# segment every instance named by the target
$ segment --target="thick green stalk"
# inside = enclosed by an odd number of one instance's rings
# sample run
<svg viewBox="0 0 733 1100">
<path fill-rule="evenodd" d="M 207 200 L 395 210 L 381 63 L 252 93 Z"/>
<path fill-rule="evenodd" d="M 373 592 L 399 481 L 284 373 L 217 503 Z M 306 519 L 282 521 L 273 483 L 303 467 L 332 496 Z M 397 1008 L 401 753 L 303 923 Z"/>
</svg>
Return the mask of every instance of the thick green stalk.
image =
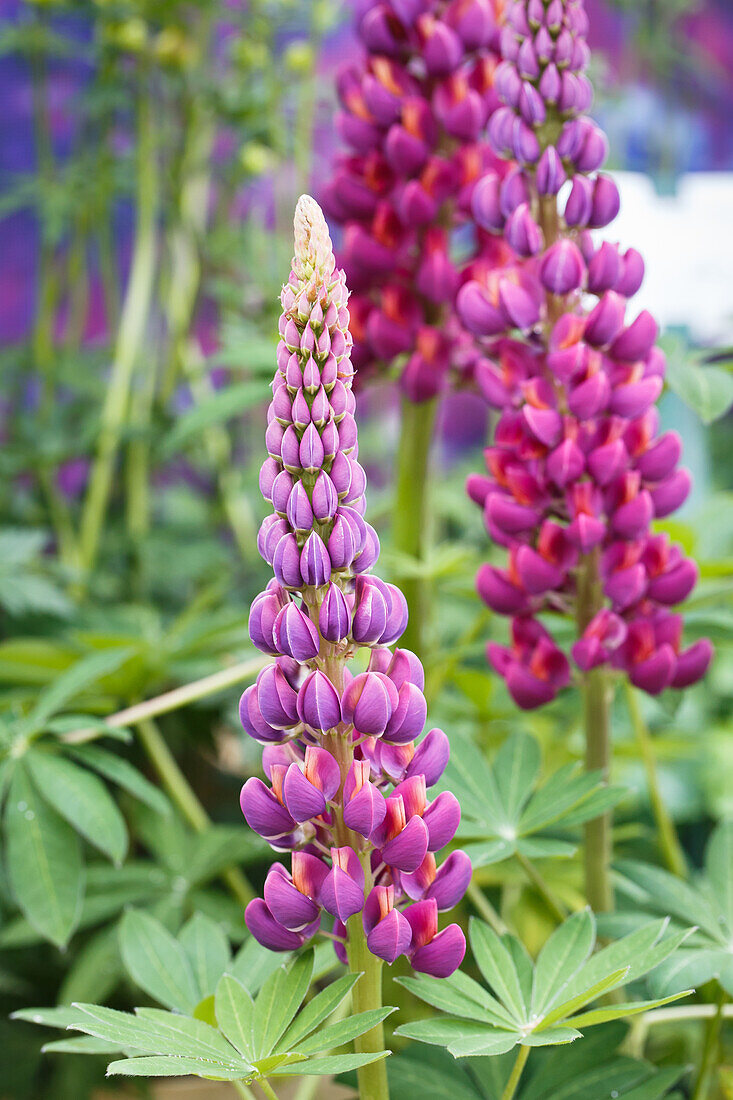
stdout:
<svg viewBox="0 0 733 1100">
<path fill-rule="evenodd" d="M 587 771 L 599 770 L 606 782 L 609 778 L 611 758 L 611 689 L 606 671 L 601 667 L 582 674 L 581 682 L 586 749 L 585 762 Z M 612 854 L 611 813 L 608 811 L 586 823 L 584 852 L 586 899 L 594 912 L 607 912 L 613 908 L 613 895 L 610 874 L 610 866 Z M 578 573 L 577 596 L 577 613 L 578 633 L 582 633 L 602 605 L 603 597 L 599 569 L 599 556 L 597 549 L 582 559 Z"/>
<path fill-rule="evenodd" d="M 265 1078 L 261 1078 L 258 1082 L 262 1091 L 269 1100 L 278 1100 L 278 1097 L 270 1083 Z"/>
<path fill-rule="evenodd" d="M 640 750 L 646 773 L 651 806 L 657 829 L 660 846 L 667 866 L 670 872 L 684 878 L 687 873 L 686 860 L 672 819 L 668 812 L 659 786 L 657 768 L 652 737 L 642 715 L 635 689 L 627 680 L 625 684 L 627 704 L 632 724 Z"/>
<path fill-rule="evenodd" d="M 530 1053 L 530 1046 L 520 1046 L 511 1074 L 503 1092 L 501 1100 L 513 1100 L 517 1090 L 521 1076 Z"/>
<path fill-rule="evenodd" d="M 80 542 L 80 566 L 87 575 L 95 564 L 112 485 L 119 446 L 128 411 L 131 384 L 135 365 L 142 346 L 151 302 L 156 258 L 156 224 L 158 189 L 158 179 L 154 107 L 147 81 L 141 80 L 137 105 L 137 155 L 136 231 L 132 265 L 118 330 L 110 378 L 101 417 L 100 432 L 81 519 Z"/>
<path fill-rule="evenodd" d="M 430 590 L 426 578 L 417 574 L 426 557 L 429 545 L 428 526 L 429 455 L 437 407 L 437 398 L 417 404 L 403 397 L 401 412 L 401 426 L 397 462 L 396 486 L 392 527 L 393 547 L 402 559 L 408 559 L 403 572 L 401 560 L 397 564 L 397 581 L 407 600 L 409 611 L 409 621 L 400 644 L 425 658 L 425 636 Z"/>
<path fill-rule="evenodd" d="M 360 914 L 356 914 L 347 921 L 348 933 L 347 951 L 350 971 L 362 974 L 352 992 L 352 1011 L 356 1014 L 382 1007 L 382 961 L 371 953 L 368 948 Z M 389 1100 L 389 1090 L 385 1058 L 357 1069 L 359 1100 Z M 384 1050 L 384 1025 L 380 1023 L 354 1040 L 356 1053 L 374 1053 Z"/>
<path fill-rule="evenodd" d="M 166 792 L 185 818 L 196 832 L 203 832 L 212 824 L 206 810 L 189 784 L 154 721 L 150 718 L 144 718 L 138 722 L 137 729 L 140 742 L 157 773 Z M 232 867 L 222 872 L 222 877 L 229 887 L 234 897 L 244 905 L 253 899 L 255 893 L 243 873 L 238 868 Z"/>
</svg>

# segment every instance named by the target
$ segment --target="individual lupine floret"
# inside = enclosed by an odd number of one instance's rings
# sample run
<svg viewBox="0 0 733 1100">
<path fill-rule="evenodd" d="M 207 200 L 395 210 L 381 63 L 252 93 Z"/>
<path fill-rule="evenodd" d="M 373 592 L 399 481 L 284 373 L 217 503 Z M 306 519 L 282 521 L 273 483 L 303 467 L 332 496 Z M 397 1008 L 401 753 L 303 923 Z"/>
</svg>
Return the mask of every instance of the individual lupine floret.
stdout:
<svg viewBox="0 0 733 1100">
<path fill-rule="evenodd" d="M 473 188 L 472 209 L 478 223 L 510 245 L 517 259 L 512 266 L 466 282 L 458 293 L 458 310 L 467 328 L 485 341 L 486 357 L 477 365 L 476 380 L 489 404 L 500 410 L 492 446 L 485 451 L 488 474 L 471 476 L 467 491 L 482 509 L 490 537 L 508 550 L 507 568 L 481 567 L 478 592 L 493 611 L 512 617 L 512 647 L 489 645 L 488 656 L 518 704 L 529 709 L 550 701 L 571 679 L 568 659 L 536 616 L 544 611 L 573 615 L 579 624 L 571 655 L 582 673 L 606 665 L 626 673 L 633 684 L 652 694 L 693 683 L 705 673 L 713 652 L 707 639 L 681 649 L 681 618 L 670 610 L 690 593 L 697 578 L 697 566 L 664 536 L 651 533 L 651 521 L 670 515 L 687 497 L 691 484 L 688 472 L 677 467 L 682 443 L 674 431 L 658 435 L 659 417 L 654 405 L 663 387 L 665 359 L 656 344 L 657 324 L 646 310 L 627 320 L 627 302 L 641 286 L 645 266 L 639 252 L 599 240 L 589 231 L 609 225 L 619 210 L 619 194 L 613 179 L 599 171 L 607 153 L 606 137 L 586 115 L 593 93 L 585 72 L 589 56 L 583 0 L 517 0 L 507 8 L 495 85 L 502 104 L 489 121 L 489 137 L 496 153 L 517 162 L 507 174 L 489 173 Z"/>
<path fill-rule="evenodd" d="M 455 851 L 439 869 L 434 854 L 451 842 L 460 821 L 460 807 L 447 791 L 429 801 L 428 790 L 439 780 L 449 756 L 448 738 L 437 728 L 422 736 L 427 716 L 422 665 L 413 652 L 389 649 L 405 628 L 408 613 L 402 592 L 369 573 L 380 551 L 376 534 L 364 519 L 366 478 L 358 461 L 346 288 L 342 271 L 337 271 L 323 214 L 312 198 L 302 197 L 295 218 L 296 253 L 290 280 L 283 290 L 278 362 L 267 426 L 268 457 L 261 470 L 262 493 L 274 508 L 260 528 L 259 549 L 276 576 L 252 603 L 249 628 L 253 644 L 275 659 L 243 694 L 239 712 L 246 732 L 263 745 L 263 763 L 270 785 L 252 776 L 242 788 L 241 805 L 246 821 L 278 851 L 291 853 L 291 870 L 276 862 L 267 874 L 263 897 L 248 905 L 245 920 L 255 937 L 272 950 L 292 950 L 318 931 L 326 914 L 340 957 L 346 958 L 356 936 L 365 936 L 370 952 L 387 962 L 407 954 L 415 967 L 437 976 L 452 973 L 464 957 L 465 941 L 457 924 L 438 932 L 437 913 L 452 908 L 464 894 L 472 872 L 467 855 Z M 370 655 L 365 671 L 352 675 L 347 665 L 363 649 Z"/>
<path fill-rule="evenodd" d="M 401 359 L 400 385 L 407 398 L 419 403 L 437 395 L 452 374 L 459 380 L 470 373 L 476 354 L 475 344 L 454 313 L 457 287 L 479 267 L 501 266 L 509 251 L 481 227 L 463 235 L 460 261 L 453 242 L 454 232 L 470 225 L 470 198 L 476 181 L 487 169 L 505 170 L 486 140 L 486 125 L 498 102 L 494 87 L 502 6 L 501 0 L 429 0 L 411 5 L 397 0 L 366 0 L 357 7 L 357 33 L 366 54 L 359 62 L 346 64 L 339 73 L 337 90 L 342 108 L 335 123 L 351 152 L 341 157 L 323 195 L 325 208 L 344 228 L 342 258 L 352 292 L 352 326 L 355 362 L 361 371 Z"/>
</svg>

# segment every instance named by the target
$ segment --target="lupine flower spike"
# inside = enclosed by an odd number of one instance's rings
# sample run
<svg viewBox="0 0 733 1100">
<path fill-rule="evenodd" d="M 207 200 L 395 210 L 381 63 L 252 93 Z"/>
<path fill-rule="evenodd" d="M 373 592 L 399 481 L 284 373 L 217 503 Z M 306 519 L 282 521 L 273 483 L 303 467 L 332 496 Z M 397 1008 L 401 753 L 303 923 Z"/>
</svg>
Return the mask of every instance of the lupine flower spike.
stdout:
<svg viewBox="0 0 733 1100">
<path fill-rule="evenodd" d="M 460 261 L 452 239 L 456 229 L 469 224 L 471 194 L 478 179 L 490 168 L 501 174 L 508 170 L 485 139 L 485 126 L 498 103 L 493 78 L 498 61 L 500 0 L 363 0 L 357 7 L 357 33 L 365 52 L 364 58 L 343 67 L 337 80 L 341 108 L 336 124 L 351 152 L 341 158 L 323 194 L 327 213 L 344 226 L 343 262 L 353 294 L 351 309 L 355 364 L 362 372 L 376 363 L 388 364 L 401 357 L 400 385 L 407 398 L 418 403 L 436 396 L 452 374 L 457 381 L 471 375 L 477 347 L 460 323 L 453 307 L 459 285 L 480 270 L 491 271 L 511 255 L 502 241 L 483 228 L 461 241 Z"/>
<path fill-rule="evenodd" d="M 457 924 L 438 930 L 438 913 L 452 908 L 464 894 L 472 871 L 467 856 L 456 850 L 439 868 L 435 856 L 453 837 L 461 814 L 456 798 L 447 792 L 428 798 L 449 759 L 448 739 L 436 728 L 421 738 L 426 720 L 423 670 L 414 653 L 392 647 L 405 628 L 408 613 L 402 592 L 370 573 L 379 555 L 378 535 L 364 519 L 366 475 L 359 464 L 346 284 L 343 271 L 337 270 L 325 218 L 315 200 L 303 195 L 295 213 L 295 255 L 289 280 L 283 289 L 279 348 L 266 436 L 268 456 L 261 470 L 261 490 L 274 509 L 262 524 L 258 547 L 276 576 L 251 605 L 250 634 L 255 645 L 276 659 L 241 696 L 240 713 L 245 731 L 264 746 L 263 763 L 270 785 L 251 777 L 242 788 L 241 807 L 249 825 L 290 861 L 271 866 L 261 898 L 246 909 L 246 924 L 260 943 L 275 951 L 296 949 L 320 929 L 329 931 L 344 962 L 355 936 L 365 937 L 370 953 L 390 963 L 405 954 L 414 968 L 438 977 L 452 973 L 462 961 L 466 942 Z M 353 675 L 347 665 L 361 655 L 363 671 Z"/>
<path fill-rule="evenodd" d="M 673 513 L 690 493 L 690 473 L 678 466 L 682 443 L 675 432 L 660 434 L 656 403 L 663 386 L 666 359 L 656 343 L 657 323 L 646 310 L 628 318 L 627 303 L 641 285 L 645 266 L 639 253 L 599 239 L 593 232 L 610 224 L 619 210 L 619 193 L 612 179 L 600 171 L 608 150 L 605 135 L 586 115 L 593 93 L 585 72 L 589 56 L 583 0 L 519 0 L 508 7 L 495 86 L 502 103 L 489 122 L 489 136 L 496 154 L 517 162 L 507 175 L 488 173 L 473 190 L 474 217 L 485 230 L 502 235 L 517 256 L 515 269 L 466 282 L 458 294 L 458 308 L 465 326 L 483 340 L 488 356 L 477 369 L 477 381 L 488 402 L 500 411 L 492 445 L 486 452 L 488 474 L 469 478 L 468 493 L 482 507 L 489 536 L 509 551 L 506 569 L 484 565 L 478 577 L 479 594 L 491 609 L 512 618 L 512 646 L 489 645 L 488 657 L 520 707 L 533 708 L 548 702 L 570 679 L 569 659 L 537 617 L 541 612 L 571 613 L 579 625 L 570 656 L 581 672 L 607 666 L 627 674 L 633 684 L 651 694 L 690 685 L 704 675 L 713 652 L 707 639 L 681 647 L 682 617 L 672 609 L 691 593 L 698 569 L 666 535 L 654 533 L 650 524 Z"/>
</svg>

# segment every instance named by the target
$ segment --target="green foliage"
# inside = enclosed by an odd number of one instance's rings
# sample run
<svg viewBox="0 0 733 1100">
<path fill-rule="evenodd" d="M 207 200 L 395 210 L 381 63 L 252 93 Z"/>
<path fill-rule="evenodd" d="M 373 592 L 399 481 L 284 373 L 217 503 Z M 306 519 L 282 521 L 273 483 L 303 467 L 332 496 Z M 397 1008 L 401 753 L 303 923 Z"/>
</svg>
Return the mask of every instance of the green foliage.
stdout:
<svg viewBox="0 0 733 1100">
<path fill-rule="evenodd" d="M 361 975 L 350 973 L 319 992 L 301 1009 L 314 974 L 314 954 L 311 950 L 284 965 L 252 941 L 233 959 L 217 925 L 197 914 L 175 939 L 158 920 L 133 910 L 123 918 L 120 933 L 123 961 L 132 980 L 167 1009 L 138 1007 L 133 1014 L 90 1004 L 78 1004 L 66 1009 L 22 1010 L 15 1017 L 41 1025 L 80 1031 L 91 1038 L 53 1042 L 44 1049 L 50 1051 L 95 1054 L 123 1053 L 127 1057 L 110 1062 L 107 1073 L 129 1076 L 197 1076 L 215 1080 L 243 1080 L 249 1082 L 273 1076 L 337 1074 L 388 1056 L 388 1051 L 369 1054 L 327 1053 L 348 1043 L 386 1018 L 395 1009 L 385 1008 L 358 1013 L 329 1024 L 328 1019 L 349 994 Z"/>
<path fill-rule="evenodd" d="M 619 802 L 624 793 L 623 788 L 606 786 L 598 772 L 583 773 L 579 764 L 568 764 L 546 779 L 539 781 L 540 749 L 535 738 L 517 732 L 506 739 L 491 765 L 473 742 L 463 738 L 454 738 L 444 784 L 459 796 L 463 814 L 457 835 L 470 841 L 463 845 L 475 867 L 493 864 L 519 853 L 529 859 L 572 856 L 577 846 L 566 838 L 573 828 Z"/>
<path fill-rule="evenodd" d="M 712 980 L 717 980 L 729 996 L 733 996 L 733 822 L 724 822 L 717 826 L 706 846 L 704 868 L 691 885 L 659 868 L 631 861 L 621 861 L 618 865 L 618 889 L 630 910 L 604 919 L 604 927 L 622 926 L 637 922 L 654 913 L 668 913 L 680 925 L 695 925 L 695 932 L 673 956 L 660 965 L 651 978 L 652 987 L 657 995 L 663 996 L 691 986 L 699 987 Z"/>
<path fill-rule="evenodd" d="M 675 1066 L 659 1070 L 649 1063 L 631 1058 L 615 1051 L 626 1031 L 622 1024 L 613 1023 L 569 1048 L 537 1050 L 533 1053 L 516 1094 L 517 1100 L 591 1100 L 600 1095 L 635 1100 L 660 1100 L 680 1078 L 681 1070 Z M 392 1100 L 411 1100 L 415 1095 L 427 1100 L 501 1100 L 513 1063 L 513 1054 L 506 1054 L 491 1058 L 466 1058 L 457 1063 L 447 1052 L 429 1048 L 420 1051 L 419 1058 L 411 1051 L 389 1060 L 388 1071 Z"/>
<path fill-rule="evenodd" d="M 654 922 L 593 954 L 596 936 L 594 915 L 587 909 L 571 916 L 548 938 L 534 964 L 521 943 L 509 934 L 501 937 L 486 924 L 473 918 L 469 932 L 472 951 L 486 987 L 459 971 L 444 981 L 426 976 L 398 979 L 411 993 L 446 1014 L 400 1026 L 396 1033 L 432 1045 L 446 1047 L 455 1058 L 502 1055 L 518 1045 L 531 1047 L 567 1044 L 582 1036 L 582 1029 L 633 1015 L 684 996 L 689 990 L 663 999 L 611 1004 L 593 1009 L 587 1007 L 606 994 L 640 978 L 668 958 L 685 939 L 689 932 L 668 933 L 666 921 Z"/>
</svg>

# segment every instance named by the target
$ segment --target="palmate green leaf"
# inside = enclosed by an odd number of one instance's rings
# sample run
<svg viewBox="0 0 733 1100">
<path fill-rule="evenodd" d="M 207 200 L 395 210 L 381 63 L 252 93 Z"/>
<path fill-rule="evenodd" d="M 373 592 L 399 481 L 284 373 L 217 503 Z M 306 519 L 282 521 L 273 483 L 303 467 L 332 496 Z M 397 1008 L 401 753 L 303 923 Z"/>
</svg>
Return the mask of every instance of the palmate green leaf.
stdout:
<svg viewBox="0 0 733 1100">
<path fill-rule="evenodd" d="M 190 963 L 183 947 L 156 918 L 142 911 L 128 910 L 124 915 L 120 924 L 120 949 L 124 965 L 133 980 L 147 993 L 156 1000 L 170 1008 L 183 1012 L 192 1012 L 200 998 Z"/>
<path fill-rule="evenodd" d="M 733 953 L 724 949 L 701 947 L 681 950 L 658 966 L 650 976 L 649 983 L 651 992 L 659 997 L 690 988 L 697 988 L 712 980 L 717 980 L 729 995 L 733 996 Z"/>
<path fill-rule="evenodd" d="M 620 861 L 616 864 L 618 888 L 631 899 L 638 908 L 655 910 L 666 915 L 676 916 L 687 924 L 700 926 L 719 943 L 726 943 L 717 915 L 702 893 L 675 876 L 655 866 L 635 861 Z"/>
<path fill-rule="evenodd" d="M 309 987 L 313 970 L 313 951 L 307 951 L 288 966 L 281 966 L 267 979 L 256 998 L 252 1034 L 252 1052 L 256 1060 L 271 1054 L 280 1038 L 300 1007 Z"/>
<path fill-rule="evenodd" d="M 716 827 L 708 843 L 705 854 L 705 872 L 722 915 L 727 925 L 728 932 L 733 936 L 733 822 L 723 822 Z"/>
<path fill-rule="evenodd" d="M 229 942 L 220 925 L 200 912 L 196 912 L 183 928 L 178 938 L 188 958 L 196 982 L 199 1000 L 214 993 L 219 979 L 229 966 L 231 957 Z"/>
<path fill-rule="evenodd" d="M 54 1041 L 44 1044 L 41 1048 L 42 1053 L 64 1053 L 94 1055 L 111 1054 L 119 1053 L 119 1046 L 113 1043 L 90 1036 L 78 1036 Z"/>
<path fill-rule="evenodd" d="M 84 869 L 78 835 L 48 804 L 38 793 L 21 761 L 16 764 L 6 802 L 4 818 L 6 866 L 10 885 L 17 904 L 33 929 L 44 938 L 61 947 L 67 943 L 79 920 L 84 892 Z"/>
<path fill-rule="evenodd" d="M 162 792 L 125 759 L 97 745 L 89 745 L 70 746 L 69 751 L 73 757 L 102 775 L 133 796 L 146 804 L 157 813 L 167 815 L 171 813 L 171 804 Z"/>
<path fill-rule="evenodd" d="M 476 982 L 458 971 L 448 978 L 442 980 L 423 975 L 419 978 L 402 977 L 395 980 L 421 1000 L 442 1011 L 471 1020 L 491 1023 L 498 1027 L 514 1028 L 515 1021 L 502 1005 L 492 997 Z"/>
<path fill-rule="evenodd" d="M 526 1012 L 522 990 L 516 968 L 512 956 L 502 940 L 487 924 L 472 917 L 469 928 L 469 936 L 472 950 L 478 966 L 484 978 L 509 1011 L 513 1020 L 520 1022 L 524 1019 Z"/>
<path fill-rule="evenodd" d="M 215 1001 L 215 1012 L 217 1024 L 230 1043 L 247 1059 L 253 1059 L 253 1031 L 255 1008 L 253 1000 L 247 990 L 233 977 L 225 974 L 221 978 L 216 988 Z"/>
<path fill-rule="evenodd" d="M 669 920 L 665 918 L 647 924 L 617 941 L 603 948 L 592 956 L 564 989 L 563 996 L 569 997 L 581 992 L 586 988 L 620 969 L 627 971 L 618 981 L 618 985 L 633 982 L 655 968 L 669 956 L 674 954 L 690 934 L 691 930 L 668 932 Z"/>
<path fill-rule="evenodd" d="M 626 1018 L 653 1009 L 680 999 L 691 994 L 694 990 L 688 990 L 660 999 L 636 1002 L 624 1003 L 607 1007 L 603 1007 L 573 1016 L 573 1023 L 579 1027 L 590 1027 L 613 1020 Z"/>
<path fill-rule="evenodd" d="M 333 1013 L 351 991 L 361 975 L 349 973 L 333 982 L 313 997 L 297 1016 L 275 1047 L 275 1053 L 295 1049 L 300 1042 Z"/>
<path fill-rule="evenodd" d="M 564 995 L 564 989 L 557 994 L 552 1003 L 561 998 L 561 1002 L 547 1012 L 538 1027 L 541 1031 L 570 1016 L 582 1007 L 601 996 L 624 981 L 628 973 L 628 968 L 620 968 L 601 979 L 589 987 L 567 999 L 562 999 Z M 573 1016 L 573 1023 L 578 1024 L 578 1018 Z"/>
<path fill-rule="evenodd" d="M 425 1043 L 446 1047 L 456 1058 L 496 1056 L 517 1045 L 536 1046 L 567 1044 L 582 1036 L 582 1028 L 631 1016 L 678 997 L 581 1010 L 624 982 L 641 976 L 673 952 L 686 933 L 667 933 L 668 921 L 652 922 L 651 927 L 640 929 L 592 956 L 595 939 L 595 920 L 587 909 L 565 920 L 546 941 L 535 964 L 517 939 L 508 935 L 500 937 L 487 925 L 473 917 L 469 930 L 470 945 L 481 973 L 500 1003 L 469 977 L 458 973 L 443 981 L 424 976 L 397 980 L 416 996 L 449 1015 L 402 1025 L 396 1033 Z"/>
<path fill-rule="evenodd" d="M 320 1030 L 298 1043 L 294 1049 L 298 1053 L 309 1055 L 341 1046 L 366 1032 L 380 1023 L 397 1009 L 393 1007 L 387 1006 L 381 1008 L 367 1011 L 350 1016 Z"/>
<path fill-rule="evenodd" d="M 539 745 L 535 739 L 524 733 L 515 733 L 504 741 L 493 762 L 493 774 L 499 791 L 501 802 L 505 810 L 507 823 L 516 822 L 529 796 L 538 776 L 541 760 Z"/>
<path fill-rule="evenodd" d="M 537 787 L 537 778 L 540 766 L 540 750 L 535 738 L 519 732 L 506 740 L 490 766 L 474 744 L 462 738 L 453 746 L 443 785 L 461 795 L 462 819 L 456 835 L 474 842 L 462 845 L 475 867 L 487 866 L 509 858 L 519 852 L 529 859 L 552 858 L 571 858 L 578 846 L 563 836 L 548 835 L 544 830 L 573 828 L 616 804 L 625 794 L 624 788 L 605 786 L 601 772 L 582 773 L 579 764 L 568 764 Z"/>
<path fill-rule="evenodd" d="M 519 1029 L 514 1031 L 493 1029 L 479 1023 L 448 1017 L 434 1017 L 400 1025 L 394 1034 L 450 1049 L 452 1044 L 464 1040 L 475 1040 L 476 1044 L 489 1044 L 492 1048 L 491 1053 L 497 1054 L 512 1049 L 522 1037 Z"/>
<path fill-rule="evenodd" d="M 157 1009 L 136 1009 L 136 1015 L 100 1006 L 80 1004 L 75 1006 L 85 1017 L 70 1026 L 74 1029 L 118 1045 L 118 1050 L 130 1049 L 144 1053 L 217 1060 L 236 1065 L 241 1061 L 234 1050 L 214 1028 L 199 1020 Z"/>
<path fill-rule="evenodd" d="M 387 1050 L 381 1052 L 353 1054 L 340 1054 L 298 1061 L 293 1067 L 281 1066 L 270 1071 L 271 1076 L 289 1076 L 293 1074 L 311 1076 L 332 1076 L 350 1071 L 383 1059 L 389 1056 L 391 1052 Z"/>
<path fill-rule="evenodd" d="M 548 1006 L 588 958 L 595 942 L 595 924 L 592 912 L 588 908 L 572 916 L 556 929 L 544 945 L 538 957 L 535 967 L 531 1008 L 532 1014 L 537 1016 L 544 1015 Z"/>
<path fill-rule="evenodd" d="M 42 730 L 47 721 L 84 690 L 121 666 L 133 653 L 132 647 L 108 649 L 93 653 L 83 658 L 60 675 L 50 684 L 39 692 L 35 705 L 23 723 L 24 732 L 31 733 Z"/>
<path fill-rule="evenodd" d="M 111 1062 L 107 1069 L 107 1076 L 117 1075 L 149 1077 L 174 1077 L 193 1075 L 212 1080 L 240 1080 L 252 1078 L 252 1070 L 243 1063 L 239 1065 L 217 1062 L 212 1060 L 178 1056 L 142 1056 Z"/>
<path fill-rule="evenodd" d="M 467 1072 L 450 1058 L 445 1066 L 439 1066 L 401 1054 L 388 1059 L 388 1075 L 391 1097 L 395 1100 L 411 1100 L 418 1097 L 422 1100 L 486 1100 L 486 1094 L 478 1091 Z"/>
<path fill-rule="evenodd" d="M 122 862 L 126 853 L 128 841 L 127 829 L 121 813 L 102 781 L 96 776 L 55 753 L 38 749 L 30 749 L 25 756 L 25 761 L 37 787 L 47 802 L 79 832 L 83 837 L 118 864 Z"/>
<path fill-rule="evenodd" d="M 678 353 L 669 357 L 666 379 L 669 386 L 700 418 L 706 426 L 725 414 L 733 403 L 733 374 L 723 368 L 714 366 L 701 366 L 691 361 L 688 355 Z"/>
</svg>

